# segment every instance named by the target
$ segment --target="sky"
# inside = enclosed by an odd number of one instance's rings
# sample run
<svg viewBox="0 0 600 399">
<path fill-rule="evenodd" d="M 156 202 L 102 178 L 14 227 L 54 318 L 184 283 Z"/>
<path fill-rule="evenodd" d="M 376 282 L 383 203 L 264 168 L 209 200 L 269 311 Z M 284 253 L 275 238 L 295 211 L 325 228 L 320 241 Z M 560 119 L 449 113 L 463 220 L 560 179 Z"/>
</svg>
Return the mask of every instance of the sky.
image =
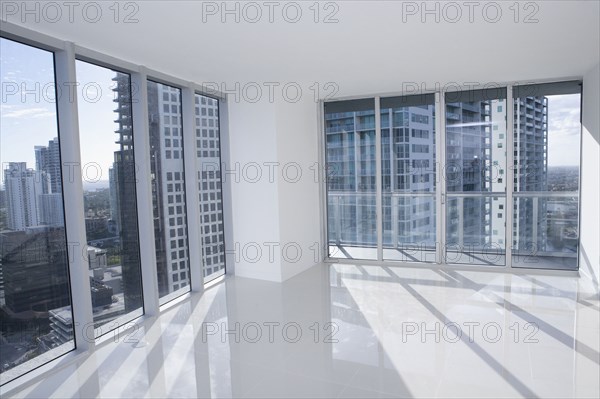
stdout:
<svg viewBox="0 0 600 399">
<path fill-rule="evenodd" d="M 55 104 L 51 103 L 54 98 L 52 87 L 54 81 L 53 72 L 53 58 L 51 53 L 15 43 L 5 39 L 0 39 L 0 65 L 1 81 L 0 126 L 1 130 L 0 143 L 0 161 L 3 165 L 7 162 L 27 161 L 28 167 L 35 167 L 34 145 L 47 145 L 48 141 L 55 137 L 57 129 Z M 20 91 L 23 87 L 37 93 L 28 95 L 23 99 Z M 16 94 L 11 94 L 14 90 L 18 90 Z"/>
<path fill-rule="evenodd" d="M 580 132 L 581 128 L 580 119 L 580 94 L 569 95 L 547 96 L 548 100 L 548 166 L 578 166 L 580 161 Z"/>
<path fill-rule="evenodd" d="M 78 96 L 78 106 L 82 165 L 91 165 L 85 168 L 88 182 L 99 180 L 108 180 L 108 171 L 114 160 L 114 152 L 119 150 L 119 146 L 114 142 L 119 138 L 115 131 L 119 126 L 114 121 L 118 117 L 114 111 L 118 106 L 113 100 L 116 94 L 111 90 L 114 86 L 112 78 L 116 76 L 115 71 L 77 60 L 76 69 L 78 80 L 82 86 Z M 102 175 L 96 176 L 101 171 Z"/>
<path fill-rule="evenodd" d="M 53 84 L 54 84 L 53 58 L 51 53 L 4 39 L 0 39 L 0 57 L 2 88 L 2 99 L 0 111 L 0 161 L 3 165 L 8 162 L 27 162 L 28 167 L 35 168 L 34 145 L 47 145 L 49 140 L 57 136 L 56 108 Z M 83 169 L 88 173 L 83 182 L 93 182 L 97 180 L 108 180 L 108 170 L 112 165 L 114 151 L 119 150 L 115 142 L 118 137 L 114 132 L 118 125 L 113 122 L 116 118 L 112 78 L 116 75 L 114 71 L 77 60 L 76 69 L 78 86 L 77 91 L 82 165 L 90 165 Z"/>
</svg>

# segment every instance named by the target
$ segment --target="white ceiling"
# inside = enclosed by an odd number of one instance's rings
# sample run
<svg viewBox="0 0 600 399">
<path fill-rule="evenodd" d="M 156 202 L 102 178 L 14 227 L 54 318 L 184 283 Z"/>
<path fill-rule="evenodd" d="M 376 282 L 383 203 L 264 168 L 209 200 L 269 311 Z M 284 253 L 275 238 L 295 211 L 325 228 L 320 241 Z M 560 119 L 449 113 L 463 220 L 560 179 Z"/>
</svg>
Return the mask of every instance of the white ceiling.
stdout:
<svg viewBox="0 0 600 399">
<path fill-rule="evenodd" d="M 102 2 L 103 16 L 98 23 L 87 23 L 76 8 L 74 15 L 75 23 L 70 23 L 65 15 L 56 23 L 27 21 L 26 27 L 188 80 L 198 82 L 282 82 L 335 82 L 339 88 L 338 96 L 401 91 L 406 84 L 445 84 L 449 82 L 502 82 L 573 77 L 580 77 L 599 62 L 600 37 L 600 10 L 598 1 L 537 1 L 536 23 L 524 23 L 525 16 L 536 9 L 521 3 L 518 23 L 514 23 L 513 1 L 499 1 L 503 13 L 497 23 L 487 22 L 483 16 L 483 2 L 473 12 L 474 23 L 469 22 L 468 9 L 461 0 L 456 2 L 464 12 L 458 23 L 434 22 L 435 15 L 428 15 L 425 23 L 421 22 L 421 14 L 403 16 L 403 7 L 410 3 L 420 8 L 421 2 L 376 1 L 337 1 L 337 23 L 313 23 L 312 1 L 300 2 L 303 13 L 299 23 L 287 23 L 282 16 L 283 1 L 274 11 L 274 24 L 268 21 L 268 8 L 261 2 L 264 17 L 257 23 L 248 23 L 243 17 L 253 18 L 254 10 L 247 8 L 238 24 L 230 14 L 222 24 L 220 14 L 203 18 L 203 2 L 183 1 L 137 1 L 136 23 L 115 23 L 109 7 L 114 2 Z M 333 9 L 321 3 L 320 21 Z M 11 22 L 22 24 L 17 16 L 2 16 Z M 446 8 L 448 18 L 454 17 L 454 9 Z M 120 20 L 132 9 L 121 9 Z M 494 17 L 494 8 L 488 8 L 488 17 Z M 219 7 L 222 2 L 208 2 Z M 288 16 L 294 16 L 290 7 Z"/>
</svg>

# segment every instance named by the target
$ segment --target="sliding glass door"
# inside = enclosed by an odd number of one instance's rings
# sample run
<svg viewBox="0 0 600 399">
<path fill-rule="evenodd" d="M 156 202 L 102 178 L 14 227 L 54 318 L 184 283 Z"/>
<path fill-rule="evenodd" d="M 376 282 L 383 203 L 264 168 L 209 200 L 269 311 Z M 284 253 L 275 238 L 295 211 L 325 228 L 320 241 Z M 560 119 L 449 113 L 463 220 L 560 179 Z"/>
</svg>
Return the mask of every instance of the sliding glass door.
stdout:
<svg viewBox="0 0 600 399">
<path fill-rule="evenodd" d="M 381 123 L 383 222 L 383 259 L 407 261 L 436 262 L 436 175 L 435 171 L 436 157 L 435 100 L 434 94 L 381 98 Z"/>
<path fill-rule="evenodd" d="M 329 255 L 333 257 L 365 259 L 377 259 L 376 196 L 376 136 L 374 99 L 327 103 L 325 110 L 325 129 L 326 135 L 328 172 L 327 193 Z"/>
<path fill-rule="evenodd" d="M 504 174 L 506 167 L 506 88 L 498 89 L 476 90 L 445 93 L 446 112 L 445 163 L 446 203 L 445 262 L 462 264 L 501 265 L 505 264 L 505 223 L 506 185 Z"/>
<path fill-rule="evenodd" d="M 408 96 L 384 97 L 324 103 L 324 126 L 327 169 L 327 231 L 329 258 L 473 265 L 488 267 L 526 267 L 573 270 L 578 268 L 579 232 L 580 102 L 580 82 L 561 82 L 547 84 L 452 91 Z"/>
<path fill-rule="evenodd" d="M 581 84 L 575 81 L 534 85 L 518 86 L 513 90 L 514 104 L 514 189 L 513 210 L 514 214 L 512 263 L 514 267 L 576 270 L 579 246 L 579 184 L 581 127 L 580 118 Z"/>
</svg>

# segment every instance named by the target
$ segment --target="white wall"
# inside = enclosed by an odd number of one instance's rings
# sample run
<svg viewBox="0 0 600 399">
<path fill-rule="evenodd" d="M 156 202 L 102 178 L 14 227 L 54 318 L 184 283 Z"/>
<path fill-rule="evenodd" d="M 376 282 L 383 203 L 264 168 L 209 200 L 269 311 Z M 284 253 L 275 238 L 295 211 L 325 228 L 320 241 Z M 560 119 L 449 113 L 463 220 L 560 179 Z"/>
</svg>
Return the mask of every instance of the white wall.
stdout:
<svg viewBox="0 0 600 399">
<path fill-rule="evenodd" d="M 582 119 L 583 123 L 582 136 L 582 152 L 581 205 L 580 271 L 583 276 L 587 277 L 595 293 L 599 292 L 598 282 L 600 277 L 600 64 L 584 75 L 583 84 L 583 104 Z"/>
<path fill-rule="evenodd" d="M 231 95 L 228 102 L 229 160 L 223 170 L 223 181 L 231 187 L 232 222 L 229 228 L 232 233 L 233 244 L 227 246 L 227 261 L 238 276 L 274 281 L 283 281 L 309 268 L 319 262 L 323 256 L 316 251 L 320 246 L 319 182 L 315 178 L 315 170 L 318 160 L 318 107 L 312 96 L 302 96 L 296 103 L 280 98 L 264 98 L 255 103 L 243 98 L 237 100 Z M 226 173 L 225 168 L 236 173 Z"/>
<path fill-rule="evenodd" d="M 322 259 L 320 240 L 319 178 L 319 151 L 318 142 L 319 138 L 318 105 L 311 96 L 303 96 L 300 101 L 294 103 L 279 101 L 277 108 L 277 140 L 278 154 L 282 172 L 279 176 L 279 226 L 283 248 L 287 246 L 282 255 L 282 280 L 285 280 L 307 269 Z M 296 173 L 301 170 L 301 176 Z"/>
<path fill-rule="evenodd" d="M 296 103 L 280 98 L 265 98 L 256 103 L 241 99 L 237 102 L 231 95 L 228 105 L 229 155 L 228 170 L 236 169 L 236 175 L 224 173 L 224 180 L 230 184 L 232 201 L 232 225 L 233 245 L 227 245 L 229 267 L 233 265 L 236 275 L 274 281 L 283 281 L 313 266 L 323 258 L 318 251 L 320 238 L 319 183 L 315 178 L 315 170 L 318 160 L 318 107 L 312 96 L 302 96 Z M 260 179 L 255 180 L 257 165 L 260 166 Z M 261 254 L 255 260 L 258 247 Z"/>
<path fill-rule="evenodd" d="M 279 202 L 277 184 L 277 179 L 269 179 L 268 168 L 264 165 L 277 161 L 277 152 L 275 118 L 275 104 L 264 101 L 253 103 L 231 98 L 228 103 L 229 161 L 223 160 L 225 166 L 222 171 L 224 184 L 229 184 L 231 188 L 232 225 L 225 227 L 230 229 L 233 240 L 226 248 L 228 265 L 234 264 L 235 275 L 250 277 L 273 281 L 281 281 L 281 272 L 280 257 L 269 258 L 268 247 L 265 243 L 279 242 Z"/>
</svg>

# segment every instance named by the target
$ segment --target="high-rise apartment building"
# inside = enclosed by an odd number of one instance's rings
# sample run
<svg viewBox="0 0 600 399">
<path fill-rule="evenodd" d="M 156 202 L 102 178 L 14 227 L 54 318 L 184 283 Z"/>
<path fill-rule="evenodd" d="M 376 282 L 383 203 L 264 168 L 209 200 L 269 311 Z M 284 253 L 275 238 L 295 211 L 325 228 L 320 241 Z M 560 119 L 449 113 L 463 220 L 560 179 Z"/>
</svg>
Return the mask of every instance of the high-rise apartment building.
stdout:
<svg viewBox="0 0 600 399">
<path fill-rule="evenodd" d="M 157 273 L 160 297 L 189 285 L 189 277 L 188 273 L 189 257 L 187 238 L 187 231 L 184 166 L 183 161 L 183 138 L 181 124 L 181 101 L 179 89 L 164 85 L 154 83 L 148 85 L 149 125 L 154 223 L 154 233 L 156 249 Z"/>
<path fill-rule="evenodd" d="M 42 193 L 39 193 L 39 198 L 40 224 L 52 226 L 62 226 L 64 222 L 64 214 L 62 202 L 62 185 L 59 142 L 57 136 L 49 141 L 47 146 L 35 146 L 34 148 L 36 165 L 35 166 L 36 171 L 43 173 L 48 177 L 42 185 Z"/>
<path fill-rule="evenodd" d="M 48 177 L 44 172 L 28 169 L 25 162 L 10 162 L 4 172 L 4 181 L 7 197 L 7 227 L 12 230 L 22 231 L 29 227 L 34 227 L 40 225 L 41 221 L 40 196 L 48 185 Z"/>
<path fill-rule="evenodd" d="M 200 203 L 202 247 L 204 266 L 204 277 L 210 276 L 224 271 L 225 266 L 225 242 L 223 224 L 222 193 L 222 183 L 220 169 L 220 150 L 219 109 L 218 101 L 209 97 L 196 95 L 195 100 L 196 126 L 196 149 Z"/>
<path fill-rule="evenodd" d="M 120 225 L 119 208 L 117 179 L 116 178 L 115 170 L 112 166 L 108 171 L 109 179 L 109 193 L 110 213 L 110 217 L 116 227 L 116 232 L 120 231 Z"/>
<path fill-rule="evenodd" d="M 361 111 L 330 113 L 326 115 L 328 176 L 328 188 L 330 196 L 329 213 L 329 240 L 336 243 L 364 245 L 375 245 L 376 241 L 375 174 L 376 174 L 375 153 L 375 118 L 374 111 Z"/>
<path fill-rule="evenodd" d="M 154 233 L 156 249 L 158 282 L 160 296 L 165 295 L 189 285 L 189 261 L 183 145 L 180 90 L 169 86 L 153 83 L 148 85 L 149 123 L 154 221 Z M 225 267 L 225 260 L 220 162 L 219 110 L 217 100 L 199 94 L 195 96 L 196 142 L 185 143 L 196 148 L 196 160 L 188 160 L 196 164 L 199 193 L 201 225 L 202 253 L 204 265 L 204 275 L 209 276 L 223 271 Z"/>
<path fill-rule="evenodd" d="M 548 127 L 548 99 L 544 97 L 527 97 L 514 100 L 514 149 L 515 153 L 514 162 L 514 190 L 521 192 L 543 192 L 548 191 L 548 139 L 547 135 Z M 513 242 L 515 246 L 520 242 L 521 249 L 533 253 L 546 249 L 547 241 L 547 220 L 546 215 L 547 201 L 538 201 L 538 198 L 524 198 L 516 201 L 514 205 Z"/>
<path fill-rule="evenodd" d="M 115 221 L 120 238 L 119 243 L 119 251 L 122 269 L 122 277 L 125 307 L 126 312 L 142 307 L 140 255 L 139 250 L 138 220 L 136 201 L 135 168 L 133 148 L 133 137 L 131 99 L 131 87 L 128 75 L 118 73 L 112 80 L 116 83 L 114 87 L 117 119 L 114 121 L 119 125 L 116 130 L 117 138 L 116 142 L 119 146 L 119 150 L 114 152 L 114 159 L 112 167 L 109 171 L 111 217 Z"/>
<path fill-rule="evenodd" d="M 36 164 L 35 169 L 38 171 L 43 171 L 49 176 L 50 182 L 50 187 L 44 187 L 44 193 L 58 193 L 62 194 L 61 163 L 60 160 L 60 150 L 58 138 L 56 137 L 48 142 L 48 146 L 34 146 Z"/>
<path fill-rule="evenodd" d="M 435 235 L 434 223 L 435 219 L 435 197 L 431 195 L 420 197 L 413 196 L 409 193 L 435 193 L 435 187 L 435 115 L 434 106 L 429 105 L 395 108 L 383 108 L 381 118 L 382 128 L 383 196 L 383 245 L 396 247 L 401 243 L 421 243 L 432 246 Z"/>
<path fill-rule="evenodd" d="M 496 119 L 506 120 L 502 111 L 494 116 L 491 109 L 501 100 L 453 101 L 447 99 L 446 108 L 446 163 L 445 167 L 446 189 L 449 194 L 468 193 L 488 193 L 495 189 L 504 192 L 503 184 L 493 188 L 495 182 L 492 178 L 492 132 L 495 126 L 497 132 L 499 126 Z M 492 242 L 492 227 L 491 203 L 499 199 L 498 197 L 483 196 L 479 198 L 457 196 L 448 198 L 446 233 L 446 245 L 458 252 L 487 248 L 498 243 Z M 499 149 L 503 149 L 503 142 L 494 143 Z M 498 161 L 502 163 L 504 158 L 500 157 Z M 467 100 L 475 99 L 467 95 Z"/>
<path fill-rule="evenodd" d="M 402 243 L 423 243 L 432 244 L 435 236 L 435 196 L 435 117 L 434 106 L 395 107 L 381 109 L 383 216 L 383 245 L 396 247 Z M 374 246 L 376 242 L 376 184 L 375 117 L 374 111 L 327 113 L 326 118 L 329 207 L 330 230 L 329 237 L 330 242 Z M 421 198 L 410 193 L 427 194 Z"/>
</svg>

